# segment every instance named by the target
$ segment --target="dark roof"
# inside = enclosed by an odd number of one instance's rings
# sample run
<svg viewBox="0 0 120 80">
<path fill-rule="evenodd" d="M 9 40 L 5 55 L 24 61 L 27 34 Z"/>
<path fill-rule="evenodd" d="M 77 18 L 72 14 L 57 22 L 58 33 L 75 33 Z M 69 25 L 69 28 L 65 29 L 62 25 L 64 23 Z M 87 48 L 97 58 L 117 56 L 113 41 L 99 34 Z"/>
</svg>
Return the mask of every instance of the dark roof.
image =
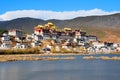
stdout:
<svg viewBox="0 0 120 80">
<path fill-rule="evenodd" d="M 75 37 L 67 36 L 59 36 L 59 39 L 73 39 Z"/>
<path fill-rule="evenodd" d="M 98 36 L 89 35 L 87 36 L 85 37 L 96 37 Z"/>
</svg>

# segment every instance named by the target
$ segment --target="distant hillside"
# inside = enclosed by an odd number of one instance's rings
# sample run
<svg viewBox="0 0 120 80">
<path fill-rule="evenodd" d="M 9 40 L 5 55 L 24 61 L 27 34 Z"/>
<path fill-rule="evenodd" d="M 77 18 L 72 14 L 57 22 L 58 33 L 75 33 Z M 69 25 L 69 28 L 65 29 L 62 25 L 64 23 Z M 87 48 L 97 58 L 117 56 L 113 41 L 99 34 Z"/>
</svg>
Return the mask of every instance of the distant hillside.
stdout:
<svg viewBox="0 0 120 80">
<path fill-rule="evenodd" d="M 43 24 L 47 23 L 43 20 L 31 18 L 17 18 L 19 19 L 15 19 L 10 21 L 6 21 L 0 22 L 0 28 L 3 29 L 8 29 L 6 30 L 13 29 L 21 29 L 25 31 L 25 32 L 32 33 L 33 31 L 34 26 L 38 25 L 39 24 Z"/>
<path fill-rule="evenodd" d="M 120 13 L 116 14 L 103 16 L 94 16 L 82 17 L 78 17 L 73 19 L 67 20 L 57 20 L 51 19 L 53 20 L 46 20 L 46 21 L 44 20 L 31 18 L 25 17 L 27 18 L 20 18 L 9 21 L 1 21 L 0 24 L 0 29 L 21 29 L 25 31 L 25 32 L 32 33 L 33 31 L 34 26 L 39 25 L 37 24 L 42 24 L 42 25 L 48 22 L 52 22 L 59 28 L 68 27 L 75 28 L 79 28 L 85 31 L 87 31 L 88 35 L 89 34 L 97 35 L 100 39 L 105 41 L 106 40 L 116 41 L 120 42 L 120 38 L 119 40 L 120 34 L 118 34 L 120 30 Z"/>
</svg>

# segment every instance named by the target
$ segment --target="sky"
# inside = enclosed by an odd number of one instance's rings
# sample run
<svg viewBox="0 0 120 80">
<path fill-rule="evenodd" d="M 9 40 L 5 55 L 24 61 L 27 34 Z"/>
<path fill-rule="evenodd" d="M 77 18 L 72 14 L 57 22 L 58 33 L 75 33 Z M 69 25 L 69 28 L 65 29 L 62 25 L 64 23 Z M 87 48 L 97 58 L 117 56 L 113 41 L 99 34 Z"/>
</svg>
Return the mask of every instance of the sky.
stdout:
<svg viewBox="0 0 120 80">
<path fill-rule="evenodd" d="M 28 17 L 37 18 L 46 20 L 49 19 L 71 19 L 77 17 L 89 16 L 94 15 L 107 15 L 116 13 L 120 13 L 120 0 L 0 0 L 0 21 L 15 19 L 15 18 Z"/>
</svg>

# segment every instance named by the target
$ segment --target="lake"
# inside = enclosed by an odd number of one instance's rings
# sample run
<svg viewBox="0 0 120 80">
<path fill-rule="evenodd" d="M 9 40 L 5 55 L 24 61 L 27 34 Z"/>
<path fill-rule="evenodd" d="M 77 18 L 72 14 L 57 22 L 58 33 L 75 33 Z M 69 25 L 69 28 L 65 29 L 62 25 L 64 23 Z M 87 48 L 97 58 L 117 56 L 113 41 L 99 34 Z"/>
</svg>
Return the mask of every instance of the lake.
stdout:
<svg viewBox="0 0 120 80">
<path fill-rule="evenodd" d="M 71 56 L 77 58 L 74 60 L 63 60 L 49 61 L 45 60 L 39 61 L 24 61 L 6 62 L 4 63 L 0 62 L 0 80 L 119 80 L 120 78 L 120 61 L 108 60 L 83 60 L 83 55 L 78 55 L 80 56 Z M 116 56 L 120 56 L 120 54 L 99 54 L 95 55 L 91 55 L 94 56 L 110 56 L 108 57 Z M 59 57 L 66 57 L 64 56 L 56 56 Z M 65 56 L 68 57 L 72 57 L 70 56 Z"/>
</svg>

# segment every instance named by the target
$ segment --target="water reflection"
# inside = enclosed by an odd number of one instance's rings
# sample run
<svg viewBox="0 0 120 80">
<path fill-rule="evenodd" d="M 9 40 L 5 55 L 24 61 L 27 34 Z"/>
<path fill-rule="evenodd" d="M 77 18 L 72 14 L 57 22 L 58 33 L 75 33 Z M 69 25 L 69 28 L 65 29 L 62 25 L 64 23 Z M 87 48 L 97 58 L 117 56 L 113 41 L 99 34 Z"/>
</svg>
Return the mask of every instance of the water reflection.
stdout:
<svg viewBox="0 0 120 80">
<path fill-rule="evenodd" d="M 67 60 L 49 61 L 20 61 L 14 62 L 0 63 L 0 80 L 118 80 L 120 77 L 120 62 L 118 61 L 113 61 L 95 60 L 83 60 L 81 56 L 76 56 L 77 59 L 75 60 Z"/>
</svg>

